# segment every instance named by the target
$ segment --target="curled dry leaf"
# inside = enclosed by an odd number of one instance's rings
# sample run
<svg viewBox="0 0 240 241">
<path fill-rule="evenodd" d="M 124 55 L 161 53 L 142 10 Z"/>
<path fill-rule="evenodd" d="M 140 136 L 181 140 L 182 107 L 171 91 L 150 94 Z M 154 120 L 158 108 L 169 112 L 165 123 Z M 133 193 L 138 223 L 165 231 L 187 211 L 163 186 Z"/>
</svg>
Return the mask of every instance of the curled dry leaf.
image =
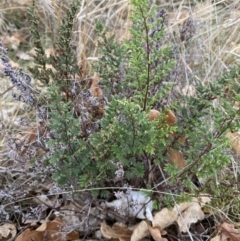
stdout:
<svg viewBox="0 0 240 241">
<path fill-rule="evenodd" d="M 100 229 L 104 237 L 108 239 L 114 238 L 115 239 L 119 239 L 121 241 L 130 241 L 133 231 L 127 228 L 127 226 L 121 223 L 116 223 L 111 227 L 106 224 L 106 222 L 103 222 Z"/>
<path fill-rule="evenodd" d="M 145 221 L 141 221 L 141 222 L 134 226 L 132 235 L 131 237 L 131 241 L 137 241 L 141 240 L 146 237 L 150 235 L 150 234 L 147 223 Z"/>
<path fill-rule="evenodd" d="M 29 229 L 29 228 L 25 230 L 14 240 L 17 241 L 33 241 L 31 240 L 37 241 L 41 241 L 45 240 L 50 241 L 61 240 L 65 241 L 78 239 L 80 237 L 79 236 L 78 232 L 74 231 L 67 231 L 65 230 L 65 226 L 60 217 L 57 217 L 54 221 L 46 222 L 48 223 L 43 223 L 38 229 L 34 230 Z"/>
<path fill-rule="evenodd" d="M 92 83 L 90 87 L 90 90 L 93 97 L 99 97 L 103 95 L 103 93 L 101 89 L 98 84 L 99 84 L 100 80 L 100 77 L 95 73 L 93 77 L 92 78 Z"/>
<path fill-rule="evenodd" d="M 165 238 L 162 238 L 162 235 L 166 234 L 166 231 L 162 230 L 160 226 L 152 227 L 153 226 L 149 223 L 151 222 L 147 222 L 148 229 L 152 237 L 155 241 L 169 241 Z"/>
<path fill-rule="evenodd" d="M 159 117 L 160 112 L 158 110 L 152 109 L 151 111 L 150 109 L 149 116 L 149 120 L 151 121 L 157 119 L 158 115 Z"/>
<path fill-rule="evenodd" d="M 187 209 L 183 210 L 182 214 L 178 216 L 177 220 L 176 220 L 179 227 L 179 231 L 184 233 L 187 232 L 188 229 L 192 223 L 197 223 L 199 219 L 200 220 L 203 220 L 205 216 L 201 208 L 201 207 L 198 202 L 192 202 L 190 206 Z"/>
<path fill-rule="evenodd" d="M 200 200 L 199 199 L 200 202 L 199 203 L 202 208 L 205 204 L 210 203 L 211 199 L 211 196 L 207 194 L 202 194 Z M 195 200 L 197 200 L 196 198 Z"/>
<path fill-rule="evenodd" d="M 14 225 L 10 223 L 5 223 L 1 225 L 0 228 L 0 240 L 6 241 L 4 240 L 10 240 L 10 239 L 15 237 L 17 232 L 15 225 Z"/>
<path fill-rule="evenodd" d="M 25 229 L 15 240 L 16 241 L 33 241 L 31 240 L 37 241 L 41 241 L 43 240 L 43 236 L 42 233 L 38 232 L 34 230 L 32 232 L 32 230 L 28 228 L 29 229 Z"/>
<path fill-rule="evenodd" d="M 159 212 L 155 214 L 152 224 L 154 228 L 159 226 L 163 229 L 164 229 L 169 226 L 175 222 L 177 222 L 179 227 L 179 231 L 182 232 L 187 232 L 187 230 L 190 226 L 192 223 L 196 223 L 199 219 L 200 220 L 204 219 L 204 214 L 201 208 L 202 204 L 209 202 L 210 198 L 205 198 L 201 200 L 201 204 L 199 202 L 195 197 L 191 202 L 187 202 L 177 205 L 176 204 L 172 210 L 170 210 L 166 208 L 163 209 Z"/>
<path fill-rule="evenodd" d="M 163 229 L 164 229 L 172 224 L 177 220 L 178 214 L 177 210 L 174 207 L 172 210 L 166 209 L 168 208 L 163 208 L 161 211 L 155 214 L 154 218 L 152 223 L 153 227 L 159 226 Z"/>
<path fill-rule="evenodd" d="M 186 166 L 186 160 L 185 162 L 183 154 L 182 152 L 177 150 L 169 149 L 167 152 L 170 158 L 171 163 L 176 165 L 179 169 L 180 170 L 184 169 Z"/>
<path fill-rule="evenodd" d="M 55 49 L 53 48 L 49 48 L 45 49 L 45 55 L 48 57 L 50 57 L 50 55 L 55 57 L 56 56 Z"/>
<path fill-rule="evenodd" d="M 22 36 L 21 35 L 16 33 L 16 34 L 11 35 L 13 36 L 6 35 L 0 39 L 3 44 L 3 46 L 7 47 L 9 49 L 17 50 L 20 44 L 23 40 Z"/>
<path fill-rule="evenodd" d="M 139 241 L 145 238 L 146 237 L 151 235 L 154 240 L 157 241 L 167 241 L 167 239 L 166 238 L 162 238 L 162 235 L 165 235 L 167 232 L 163 230 L 162 230 L 160 226 L 152 227 L 152 224 L 148 221 L 144 220 L 146 221 L 141 221 L 138 225 L 134 226 L 133 231 L 133 233 L 131 237 L 131 241 Z"/>
<path fill-rule="evenodd" d="M 166 118 L 165 120 L 167 124 L 171 126 L 172 125 L 176 123 L 177 121 L 177 119 L 174 113 L 170 110 L 166 112 Z M 149 116 L 149 120 L 151 121 L 156 120 L 160 113 L 158 110 L 152 109 L 151 111 L 150 109 Z"/>
<path fill-rule="evenodd" d="M 209 241 L 222 241 L 221 238 L 221 237 L 222 236 L 218 235 L 216 236 Z"/>
<path fill-rule="evenodd" d="M 218 228 L 221 233 L 221 241 L 228 241 L 226 240 L 235 241 L 240 241 L 240 237 L 239 230 L 236 228 L 234 228 L 234 224 L 229 223 L 226 222 L 222 223 L 222 224 L 218 226 Z"/>
<path fill-rule="evenodd" d="M 167 152 L 170 158 L 171 163 L 177 165 L 180 171 L 181 170 L 186 167 L 186 163 L 184 159 L 183 154 L 181 151 L 170 149 L 168 149 Z M 176 116 L 173 111 L 169 110 L 166 113 L 165 123 L 169 126 L 172 126 L 177 123 L 177 119 Z M 157 119 L 160 114 L 161 113 L 157 110 L 153 109 L 149 111 L 149 120 L 152 121 Z M 179 142 L 183 144 L 186 140 L 185 136 L 180 138 L 178 138 Z M 178 134 L 176 133 L 172 133 L 171 136 L 174 137 Z"/>
<path fill-rule="evenodd" d="M 229 132 L 226 134 L 226 138 L 227 137 L 229 138 L 231 143 L 232 149 L 236 154 L 240 154 L 240 133 L 238 132 L 233 132 L 235 133 Z"/>
</svg>

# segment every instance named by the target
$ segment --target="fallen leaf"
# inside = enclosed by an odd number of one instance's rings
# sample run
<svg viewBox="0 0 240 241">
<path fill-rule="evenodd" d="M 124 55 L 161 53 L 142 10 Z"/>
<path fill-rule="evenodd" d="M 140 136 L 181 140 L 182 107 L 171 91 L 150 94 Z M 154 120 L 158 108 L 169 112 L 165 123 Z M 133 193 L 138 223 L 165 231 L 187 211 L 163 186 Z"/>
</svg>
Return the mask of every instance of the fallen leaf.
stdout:
<svg viewBox="0 0 240 241">
<path fill-rule="evenodd" d="M 132 235 L 131 237 L 131 241 L 137 241 L 141 240 L 146 237 L 150 235 L 150 234 L 147 223 L 145 221 L 141 221 L 140 223 L 134 226 Z"/>
<path fill-rule="evenodd" d="M 10 223 L 4 223 L 4 224 L 0 226 L 0 240 L 8 240 L 16 236 L 17 231 L 15 225 L 14 225 Z"/>
<path fill-rule="evenodd" d="M 203 207 L 205 204 L 210 202 L 211 200 L 211 198 L 209 194 L 201 194 L 201 196 L 199 200 L 198 200 L 201 207 Z"/>
<path fill-rule="evenodd" d="M 48 69 L 52 70 L 53 73 L 56 73 L 57 72 L 55 68 L 50 64 L 46 64 L 46 69 Z"/>
<path fill-rule="evenodd" d="M 18 63 L 11 60 L 10 59 L 10 63 L 13 69 L 14 68 L 19 68 L 20 66 Z"/>
<path fill-rule="evenodd" d="M 41 226 L 40 226 L 35 230 L 41 232 L 42 232 L 46 230 L 47 228 L 47 222 L 43 223 L 42 222 Z"/>
<path fill-rule="evenodd" d="M 45 55 L 48 57 L 50 57 L 50 55 L 55 56 L 55 49 L 51 48 L 47 48 L 49 49 L 45 49 Z"/>
<path fill-rule="evenodd" d="M 147 222 L 146 220 L 148 228 L 148 229 L 152 237 L 155 241 L 169 241 L 165 238 L 162 238 L 162 235 L 167 233 L 163 231 L 160 226 L 158 226 L 152 227 L 152 226 L 149 221 Z"/>
<path fill-rule="evenodd" d="M 92 78 L 92 82 L 90 88 L 91 93 L 93 97 L 99 97 L 103 95 L 103 93 L 101 89 L 98 84 L 99 84 L 100 80 L 100 77 L 95 73 L 93 77 Z"/>
<path fill-rule="evenodd" d="M 159 117 L 160 112 L 158 110 L 152 109 L 151 111 L 150 109 L 149 116 L 149 120 L 151 121 L 157 119 L 158 115 Z"/>
<path fill-rule="evenodd" d="M 28 228 L 29 229 L 25 229 L 15 240 L 16 241 L 33 241 L 31 240 L 38 241 L 42 241 L 43 239 L 43 234 L 34 230 L 33 231 Z"/>
<path fill-rule="evenodd" d="M 221 237 L 222 236 L 218 235 L 216 236 L 209 241 L 222 241 L 221 238 Z"/>
<path fill-rule="evenodd" d="M 240 133 L 238 132 L 233 132 L 235 133 L 229 132 L 226 134 L 226 138 L 227 137 L 229 138 L 231 143 L 232 149 L 236 154 L 240 154 Z"/>
<path fill-rule="evenodd" d="M 199 219 L 200 220 L 204 219 L 204 214 L 200 206 L 208 202 L 209 202 L 210 198 L 208 197 L 206 198 L 202 198 L 201 201 L 201 205 L 197 198 L 193 198 L 191 202 L 185 202 L 178 205 L 175 205 L 172 210 L 165 208 L 155 214 L 155 215 L 152 222 L 152 227 L 158 227 L 158 226 L 164 229 L 169 226 L 175 222 L 177 222 L 179 227 L 180 232 L 187 232 L 187 230 L 190 226 L 192 223 L 196 223 Z"/>
<path fill-rule="evenodd" d="M 127 226 L 121 223 L 116 223 L 111 227 L 106 224 L 106 222 L 103 222 L 100 229 L 102 233 L 105 238 L 109 239 L 113 238 L 118 239 L 121 241 L 130 241 L 133 231 L 127 228 Z"/>
<path fill-rule="evenodd" d="M 131 237 L 131 241 L 138 241 L 142 240 L 146 237 L 151 235 L 154 240 L 157 241 L 167 241 L 167 239 L 163 238 L 162 239 L 162 235 L 164 235 L 168 233 L 162 229 L 160 226 L 153 227 L 149 221 L 147 220 L 143 220 L 145 221 L 142 221 L 138 224 L 133 227 L 132 226 L 133 232 L 133 233 Z"/>
<path fill-rule="evenodd" d="M 178 211 L 177 213 L 176 209 L 170 210 L 166 208 L 163 208 L 161 211 L 156 213 L 152 222 L 152 226 L 154 227 L 159 226 L 163 229 L 164 229 L 172 224 L 176 221 L 178 216 Z"/>
<path fill-rule="evenodd" d="M 234 229 L 234 224 L 229 223 L 226 222 L 222 223 L 222 224 L 218 226 L 218 228 L 221 233 L 221 241 L 227 241 L 225 240 L 236 241 L 240 241 L 240 237 L 239 230 L 235 228 Z"/>
<path fill-rule="evenodd" d="M 170 110 L 166 112 L 166 120 L 165 118 L 166 123 L 170 126 L 176 123 L 177 121 L 177 119 L 174 113 Z M 158 110 L 152 109 L 151 111 L 150 109 L 149 115 L 149 119 L 150 121 L 155 120 L 156 120 L 160 113 Z"/>
<path fill-rule="evenodd" d="M 177 150 L 177 151 L 172 149 L 168 149 L 167 152 L 170 158 L 170 162 L 173 164 L 177 165 L 180 171 L 181 170 L 186 167 L 186 163 L 184 159 L 183 154 L 182 152 Z M 166 117 L 165 120 L 159 122 L 162 124 L 162 122 L 168 125 L 169 126 L 174 126 L 172 125 L 176 124 L 177 120 L 176 116 L 173 111 L 169 110 L 164 113 L 166 113 Z M 152 121 L 157 119 L 160 114 L 161 113 L 157 110 L 153 109 L 149 111 L 149 120 Z M 178 141 L 183 144 L 186 140 L 186 138 L 184 137 L 179 138 L 178 136 Z M 176 133 L 172 133 L 171 135 L 173 138 L 177 135 Z"/>
<path fill-rule="evenodd" d="M 63 222 L 61 217 L 57 217 L 54 221 L 46 222 L 48 223 L 43 223 L 38 229 L 34 230 L 29 229 L 29 228 L 25 230 L 14 240 L 17 241 L 33 241 L 31 240 L 37 241 L 48 240 L 46 241 L 65 240 L 74 240 L 79 238 L 79 236 L 78 232 L 74 231 L 67 231 L 65 230 L 66 228 Z"/>
<path fill-rule="evenodd" d="M 200 220 L 203 220 L 205 216 L 201 208 L 201 207 L 198 202 L 192 202 L 190 206 L 185 210 L 183 211 L 181 215 L 179 215 L 177 219 L 177 223 L 179 227 L 179 231 L 184 233 L 187 232 L 188 229 L 192 223 L 197 223 L 199 219 Z"/>
<path fill-rule="evenodd" d="M 5 35 L 5 36 L 1 38 L 2 43 L 6 48 L 10 49 L 17 50 L 21 42 L 23 42 L 23 38 L 24 39 L 22 35 L 20 34 L 15 33 L 15 34 L 11 35 L 13 36 Z"/>
<path fill-rule="evenodd" d="M 184 160 L 183 153 L 181 151 L 170 149 L 168 149 L 167 152 L 170 158 L 170 163 L 174 165 L 175 164 L 178 168 L 180 170 L 184 169 L 186 166 L 186 161 Z"/>
</svg>

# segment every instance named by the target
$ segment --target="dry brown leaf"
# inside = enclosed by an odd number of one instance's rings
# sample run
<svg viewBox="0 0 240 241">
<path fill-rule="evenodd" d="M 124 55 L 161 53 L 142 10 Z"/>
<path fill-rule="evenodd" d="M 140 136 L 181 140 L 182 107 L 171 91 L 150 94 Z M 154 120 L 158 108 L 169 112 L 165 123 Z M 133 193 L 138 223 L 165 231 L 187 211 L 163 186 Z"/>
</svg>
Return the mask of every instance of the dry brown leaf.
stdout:
<svg viewBox="0 0 240 241">
<path fill-rule="evenodd" d="M 48 240 L 46 241 L 65 240 L 74 240 L 79 238 L 79 236 L 78 232 L 74 231 L 72 231 L 68 232 L 64 230 L 64 223 L 63 223 L 61 218 L 57 217 L 54 221 L 52 221 L 42 224 L 38 229 L 34 230 L 27 229 L 18 236 L 15 241 L 32 241 L 32 240 L 37 241 Z"/>
<path fill-rule="evenodd" d="M 46 64 L 46 69 L 50 69 L 54 72 L 52 73 L 56 73 L 57 72 L 55 68 L 50 64 Z"/>
<path fill-rule="evenodd" d="M 167 233 L 167 232 L 163 230 L 162 230 L 160 226 L 152 227 L 151 223 L 149 221 L 143 220 L 145 221 L 142 221 L 138 224 L 133 227 L 133 233 L 131 237 L 131 241 L 138 241 L 142 240 L 146 237 L 151 235 L 154 240 L 157 241 L 167 241 L 167 239 L 163 238 L 162 239 L 162 235 L 168 234 Z"/>
<path fill-rule="evenodd" d="M 157 119 L 158 115 L 159 117 L 160 112 L 158 110 L 152 109 L 151 111 L 150 109 L 149 116 L 149 120 L 151 121 Z"/>
<path fill-rule="evenodd" d="M 166 209 L 168 208 L 163 208 L 160 212 L 156 213 L 152 222 L 152 226 L 154 227 L 159 226 L 163 229 L 164 229 L 172 224 L 176 221 L 178 216 L 178 212 L 174 209 L 172 210 Z"/>
<path fill-rule="evenodd" d="M 47 230 L 47 222 L 45 222 L 41 224 L 36 230 L 37 231 L 42 232 L 46 230 Z"/>
<path fill-rule="evenodd" d="M 135 226 L 134 225 L 133 232 L 131 237 L 131 241 L 137 241 L 141 240 L 146 237 L 150 235 L 150 234 L 147 223 L 144 221 L 142 221 L 139 223 Z"/>
<path fill-rule="evenodd" d="M 168 125 L 174 125 L 177 121 L 176 115 L 175 115 L 173 111 L 169 110 L 167 113 L 167 116 L 166 121 Z"/>
<path fill-rule="evenodd" d="M 239 110 L 240 108 L 240 102 L 236 101 L 235 101 L 233 105 L 233 108 L 237 110 Z"/>
<path fill-rule="evenodd" d="M 190 202 L 185 202 L 178 205 L 175 205 L 173 209 L 171 210 L 165 208 L 160 211 L 156 213 L 153 219 L 152 224 L 153 227 L 157 227 L 159 226 L 163 229 L 164 229 L 169 226 L 175 222 L 177 222 L 179 226 L 180 232 L 186 232 L 188 227 L 193 223 L 195 223 L 199 220 L 201 220 L 204 218 L 204 214 L 201 208 L 202 204 L 209 202 L 210 198 L 206 196 L 206 198 L 201 199 L 201 204 L 201 205 L 200 205 L 198 199 L 196 198 L 192 198 L 194 199 Z"/>
<path fill-rule="evenodd" d="M 221 238 L 221 237 L 222 236 L 218 235 L 216 236 L 209 241 L 222 241 Z"/>
<path fill-rule="evenodd" d="M 19 63 L 15 62 L 11 60 L 10 59 L 10 63 L 13 69 L 14 68 L 19 68 L 20 67 Z"/>
<path fill-rule="evenodd" d="M 55 56 L 55 49 L 51 48 L 47 48 L 49 49 L 45 49 L 45 55 L 48 57 L 50 57 L 50 55 Z"/>
<path fill-rule="evenodd" d="M 9 240 L 11 238 L 15 237 L 17 232 L 15 225 L 14 225 L 10 223 L 4 223 L 4 224 L 0 226 L 0 240 Z"/>
<path fill-rule="evenodd" d="M 237 154 L 240 154 L 240 133 L 238 132 L 233 132 L 235 133 L 229 132 L 225 135 L 230 139 L 230 140 L 232 147 L 233 151 Z"/>
<path fill-rule="evenodd" d="M 149 221 L 145 221 L 147 222 L 148 229 L 152 237 L 155 241 L 169 241 L 165 238 L 162 238 L 162 235 L 167 233 L 163 231 L 160 226 L 152 227 L 152 226 Z"/>
<path fill-rule="evenodd" d="M 33 226 L 37 226 L 37 223 L 40 221 L 37 219 L 26 219 L 24 222 L 25 225 L 33 227 Z M 41 219 L 40 222 L 42 221 Z"/>
<path fill-rule="evenodd" d="M 222 223 L 222 224 L 218 226 L 218 228 L 221 233 L 221 241 L 227 241 L 225 240 L 236 241 L 240 241 L 240 237 L 239 230 L 235 228 L 234 229 L 234 224 L 229 223 L 226 222 Z"/>
<path fill-rule="evenodd" d="M 178 217 L 176 221 L 177 221 L 179 227 L 179 231 L 182 232 L 187 232 L 188 229 L 192 223 L 197 223 L 198 221 L 199 220 L 203 220 L 205 216 L 201 208 L 201 207 L 198 202 L 194 201 L 193 201 L 189 207 L 183 211 L 181 215 L 179 216 Z"/>
<path fill-rule="evenodd" d="M 186 163 L 184 159 L 183 155 L 181 151 L 177 151 L 172 149 L 168 149 L 167 152 L 170 158 L 170 162 L 173 164 L 177 165 L 180 171 L 181 170 L 186 167 Z M 173 111 L 169 110 L 166 112 L 166 116 L 165 123 L 170 126 L 176 124 L 177 120 L 176 116 Z M 149 113 L 149 120 L 151 121 L 156 120 L 160 113 L 158 110 L 152 109 Z M 185 136 L 180 138 L 178 138 L 178 140 L 179 142 L 184 143 L 186 140 Z M 174 133 L 170 135 L 174 138 L 174 137 L 178 134 Z"/>
<path fill-rule="evenodd" d="M 90 90 L 93 97 L 99 97 L 103 95 L 103 93 L 101 89 L 98 84 L 99 84 L 100 80 L 100 77 L 95 73 L 93 77 L 92 78 L 92 83 L 90 87 Z"/>
<path fill-rule="evenodd" d="M 43 237 L 42 232 L 38 232 L 34 230 L 33 231 L 28 228 L 29 229 L 25 229 L 15 240 L 16 241 L 33 241 L 31 240 L 38 241 L 42 241 L 43 239 Z"/>
<path fill-rule="evenodd" d="M 166 123 L 170 126 L 176 123 L 177 121 L 177 119 L 174 113 L 170 110 L 168 112 L 167 110 L 166 116 L 166 120 L 165 118 Z M 156 120 L 160 113 L 158 110 L 152 109 L 151 111 L 150 109 L 149 116 L 149 120 L 151 121 Z"/>
<path fill-rule="evenodd" d="M 23 42 L 24 38 L 25 37 L 21 34 L 17 33 L 13 34 L 11 35 L 13 36 L 6 35 L 0 39 L 5 47 L 9 49 L 17 50 L 21 42 Z"/>
<path fill-rule="evenodd" d="M 183 153 L 181 151 L 173 150 L 174 149 L 169 149 L 167 152 L 170 158 L 170 160 L 171 164 L 175 164 L 178 168 L 180 170 L 184 169 L 186 166 L 186 161 L 184 160 Z"/>
<path fill-rule="evenodd" d="M 211 196 L 208 194 L 206 194 L 202 193 L 199 201 L 201 201 L 199 203 L 202 208 L 203 206 L 211 201 Z M 193 199 L 196 201 L 197 201 L 197 199 Z"/>
<path fill-rule="evenodd" d="M 103 222 L 100 229 L 104 237 L 108 239 L 112 238 L 119 239 L 121 241 L 130 241 L 133 231 L 127 228 L 127 226 L 121 223 L 116 223 L 111 227 L 106 224 L 106 222 Z"/>
</svg>

